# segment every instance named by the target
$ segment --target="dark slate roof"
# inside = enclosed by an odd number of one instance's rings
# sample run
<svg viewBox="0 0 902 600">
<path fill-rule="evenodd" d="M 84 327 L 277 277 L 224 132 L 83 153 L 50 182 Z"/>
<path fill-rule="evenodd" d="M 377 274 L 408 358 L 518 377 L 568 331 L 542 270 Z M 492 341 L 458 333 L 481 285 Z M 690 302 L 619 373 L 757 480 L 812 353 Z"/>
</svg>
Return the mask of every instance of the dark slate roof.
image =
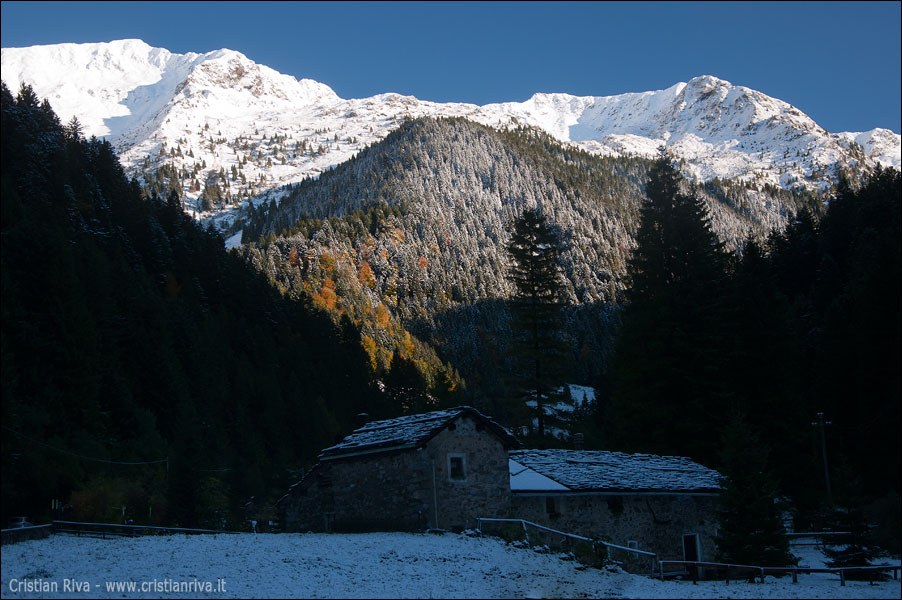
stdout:
<svg viewBox="0 0 902 600">
<path fill-rule="evenodd" d="M 501 439 L 507 449 L 520 447 L 519 441 L 504 428 L 472 407 L 461 406 L 455 408 L 379 421 L 372 422 L 354 431 L 339 443 L 323 450 L 319 456 L 320 460 L 328 460 L 356 455 L 407 449 L 422 446 L 452 421 L 465 415 L 481 423 Z"/>
<path fill-rule="evenodd" d="M 572 491 L 693 492 L 715 492 L 719 490 L 720 474 L 687 458 L 646 454 L 634 454 L 606 451 L 584 451 L 560 449 L 544 450 L 514 450 L 509 453 L 510 459 L 564 486 Z"/>
</svg>

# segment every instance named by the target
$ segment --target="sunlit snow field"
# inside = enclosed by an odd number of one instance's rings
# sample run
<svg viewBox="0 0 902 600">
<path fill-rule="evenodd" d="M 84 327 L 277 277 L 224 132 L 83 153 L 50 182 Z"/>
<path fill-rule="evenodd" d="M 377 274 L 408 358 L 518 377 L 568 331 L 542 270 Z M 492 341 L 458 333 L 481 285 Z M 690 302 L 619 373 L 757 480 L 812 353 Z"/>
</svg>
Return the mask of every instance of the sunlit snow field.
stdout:
<svg viewBox="0 0 902 600">
<path fill-rule="evenodd" d="M 333 597 L 361 598 L 400 597 L 513 598 L 518 597 L 575 598 L 598 597 L 648 598 L 900 598 L 900 582 L 890 579 L 876 585 L 851 581 L 841 588 L 838 576 L 826 574 L 800 575 L 798 584 L 792 584 L 791 578 L 767 578 L 765 583 L 717 582 L 660 581 L 616 570 L 579 569 L 579 564 L 558 554 L 545 554 L 512 546 L 493 538 L 476 538 L 453 534 L 436 535 L 426 534 L 378 533 L 345 535 L 313 534 L 178 536 L 104 539 L 59 535 L 2 547 L 2 598 L 103 597 Z M 822 556 L 812 547 L 802 547 L 802 564 L 820 567 Z M 56 592 L 20 591 L 25 581 L 45 586 L 56 583 Z M 170 586 L 189 585 L 196 587 L 175 593 Z M 135 591 L 115 588 L 135 581 Z M 89 592 L 72 591 L 75 584 L 89 587 Z M 208 581 L 212 590 L 202 591 Z M 69 579 L 69 592 L 62 589 Z"/>
</svg>

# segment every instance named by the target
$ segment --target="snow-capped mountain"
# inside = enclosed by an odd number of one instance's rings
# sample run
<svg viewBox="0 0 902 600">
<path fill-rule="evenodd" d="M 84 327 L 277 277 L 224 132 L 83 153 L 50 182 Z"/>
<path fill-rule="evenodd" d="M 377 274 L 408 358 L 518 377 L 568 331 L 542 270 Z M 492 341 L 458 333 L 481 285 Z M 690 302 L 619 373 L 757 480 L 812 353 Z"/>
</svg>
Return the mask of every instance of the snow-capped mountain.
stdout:
<svg viewBox="0 0 902 600">
<path fill-rule="evenodd" d="M 14 94 L 22 83 L 31 83 L 39 97 L 47 98 L 64 122 L 76 115 L 87 135 L 108 136 L 128 168 L 136 171 L 169 163 L 184 175 L 186 196 L 199 211 L 201 192 L 212 177 L 225 182 L 224 196 L 231 205 L 317 174 L 349 158 L 365 146 L 381 139 L 406 118 L 459 116 L 496 127 L 527 125 L 542 128 L 564 143 L 572 143 L 593 153 L 654 155 L 662 145 L 684 160 L 686 174 L 700 180 L 735 178 L 789 188 L 800 186 L 822 189 L 834 182 L 838 168 L 877 165 L 900 167 L 900 135 L 882 128 L 863 132 L 829 133 L 793 105 L 707 75 L 662 90 L 602 97 L 538 93 L 527 101 L 484 105 L 430 102 L 396 94 L 383 94 L 361 99 L 341 99 L 329 86 L 307 79 L 298 80 L 252 61 L 239 52 L 224 49 L 202 54 L 175 54 L 134 39 L 106 43 L 53 45 L 2 49 L 2 78 Z"/>
</svg>

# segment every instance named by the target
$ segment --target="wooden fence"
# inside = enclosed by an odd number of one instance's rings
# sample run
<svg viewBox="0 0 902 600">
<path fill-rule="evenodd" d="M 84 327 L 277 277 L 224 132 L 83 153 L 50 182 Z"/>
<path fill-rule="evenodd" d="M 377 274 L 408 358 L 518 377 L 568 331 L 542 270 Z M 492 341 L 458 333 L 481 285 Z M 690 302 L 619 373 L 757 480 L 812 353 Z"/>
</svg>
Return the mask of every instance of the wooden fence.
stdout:
<svg viewBox="0 0 902 600">
<path fill-rule="evenodd" d="M 132 537 L 152 535 L 163 535 L 184 534 L 188 535 L 205 534 L 218 534 L 237 533 L 228 531 L 200 529 L 135 525 L 79 522 L 65 521 L 52 521 L 53 533 L 60 533 L 73 534 L 78 536 L 99 537 Z"/>
<path fill-rule="evenodd" d="M 606 551 L 612 549 L 623 551 L 634 554 L 638 556 L 646 556 L 650 559 L 651 567 L 650 573 L 653 577 L 656 573 L 657 554 L 650 552 L 597 540 L 574 534 L 564 532 L 521 519 L 489 518 L 477 518 L 477 531 L 482 532 L 482 522 L 502 522 L 519 523 L 521 526 L 528 544 L 530 541 L 527 527 L 532 527 L 536 529 L 558 535 L 568 539 L 573 539 L 591 544 L 593 551 L 597 552 L 597 546 L 605 547 Z"/>
<path fill-rule="evenodd" d="M 45 538 L 50 535 L 52 528 L 52 524 L 45 524 L 47 525 L 29 526 L 6 529 L 2 529 L 2 546 L 27 540 Z"/>
<path fill-rule="evenodd" d="M 738 579 L 741 574 L 745 573 L 752 579 L 759 578 L 762 584 L 766 575 L 792 575 L 793 583 L 798 583 L 798 574 L 825 573 L 835 573 L 840 575 L 840 586 L 846 586 L 846 572 L 856 572 L 869 574 L 869 578 L 872 584 L 875 575 L 880 572 L 892 571 L 893 579 L 897 579 L 899 570 L 902 569 L 902 565 L 891 565 L 856 567 L 829 568 L 787 567 L 770 567 L 694 561 L 673 561 L 663 560 L 659 562 L 659 576 L 662 580 L 665 576 L 664 565 L 681 565 L 685 567 L 696 567 L 687 569 L 692 576 L 693 583 L 697 583 L 698 577 L 698 567 L 706 569 L 708 574 L 713 571 L 722 575 L 728 585 L 731 579 Z"/>
</svg>

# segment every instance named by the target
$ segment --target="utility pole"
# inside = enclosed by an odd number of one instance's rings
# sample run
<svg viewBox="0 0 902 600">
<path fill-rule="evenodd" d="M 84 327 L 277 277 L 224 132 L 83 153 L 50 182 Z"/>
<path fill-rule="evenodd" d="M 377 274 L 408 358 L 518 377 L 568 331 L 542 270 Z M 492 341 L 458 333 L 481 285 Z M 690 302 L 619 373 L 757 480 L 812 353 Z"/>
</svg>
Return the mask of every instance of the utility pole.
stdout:
<svg viewBox="0 0 902 600">
<path fill-rule="evenodd" d="M 833 506 L 833 502 L 828 465 L 825 429 L 825 425 L 831 425 L 832 421 L 826 421 L 823 412 L 817 412 L 817 421 L 812 422 L 812 426 L 818 426 L 820 430 L 820 434 L 826 487 L 829 505 Z"/>
</svg>

